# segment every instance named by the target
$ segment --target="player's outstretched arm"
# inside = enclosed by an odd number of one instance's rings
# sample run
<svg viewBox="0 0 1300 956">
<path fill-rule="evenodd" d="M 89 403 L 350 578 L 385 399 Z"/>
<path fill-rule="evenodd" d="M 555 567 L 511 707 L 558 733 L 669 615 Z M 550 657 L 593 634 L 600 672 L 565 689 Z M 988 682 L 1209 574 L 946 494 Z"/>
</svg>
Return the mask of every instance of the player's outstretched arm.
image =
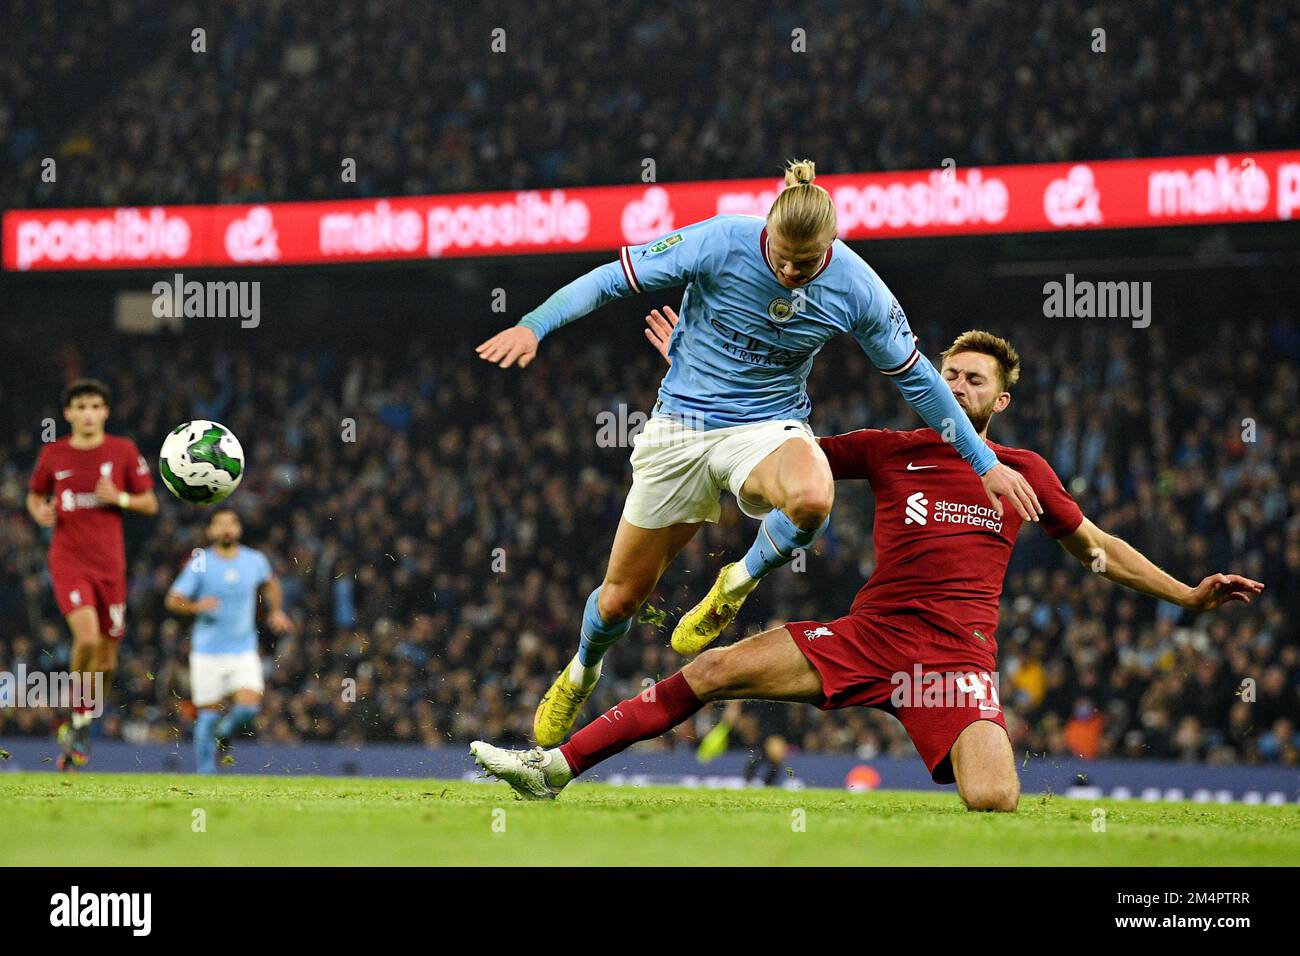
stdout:
<svg viewBox="0 0 1300 956">
<path fill-rule="evenodd" d="M 533 343 L 515 330 L 507 330 L 481 344 L 476 351 L 484 359 L 506 368 L 517 362 L 522 367 L 530 362 L 539 342 L 556 329 L 586 315 L 610 301 L 643 292 L 682 286 L 693 280 L 707 261 L 707 252 L 714 244 L 727 242 L 726 217 L 716 217 L 680 229 L 672 234 L 644 244 L 621 247 L 618 262 L 605 264 L 571 282 L 553 294 L 541 305 L 523 317 L 517 326 L 531 330 L 535 338 Z M 659 350 L 667 358 L 666 350 Z"/>
<path fill-rule="evenodd" d="M 508 368 L 517 363 L 521 369 L 526 367 L 536 355 L 539 344 L 537 336 L 530 328 L 523 326 L 515 326 L 498 333 L 478 346 L 476 352 L 480 358 L 498 365 L 502 368 Z"/>
<path fill-rule="evenodd" d="M 632 294 L 620 263 L 609 263 L 589 272 L 563 287 L 548 298 L 542 305 L 525 315 L 517 325 L 498 333 L 479 345 L 475 350 L 480 358 L 506 369 L 518 363 L 520 368 L 526 367 L 534 358 L 541 341 L 547 334 L 589 313 L 615 298 Z"/>
<path fill-rule="evenodd" d="M 1063 548 L 1086 566 L 1110 580 L 1136 591 L 1162 599 L 1194 611 L 1207 611 L 1233 601 L 1248 603 L 1264 589 L 1263 583 L 1234 574 L 1219 573 L 1208 576 L 1194 587 L 1185 584 L 1163 571 L 1127 542 L 1100 529 L 1085 517 L 1077 530 L 1058 539 Z"/>
</svg>

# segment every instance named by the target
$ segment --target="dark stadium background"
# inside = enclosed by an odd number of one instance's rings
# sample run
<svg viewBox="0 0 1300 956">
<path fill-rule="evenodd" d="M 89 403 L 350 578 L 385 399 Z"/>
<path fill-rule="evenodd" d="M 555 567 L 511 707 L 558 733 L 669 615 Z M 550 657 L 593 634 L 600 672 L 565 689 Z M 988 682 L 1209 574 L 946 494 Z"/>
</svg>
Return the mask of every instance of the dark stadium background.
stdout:
<svg viewBox="0 0 1300 956">
<path fill-rule="evenodd" d="M 292 199 L 630 182 L 651 154 L 663 180 L 774 175 L 787 156 L 811 156 L 826 173 L 933 166 L 948 155 L 965 164 L 1107 158 L 1297 146 L 1296 19 L 1283 3 L 1130 3 L 1105 8 L 1115 55 L 1086 63 L 1060 37 L 1089 32 L 1085 4 L 1051 0 L 1023 19 L 992 3 L 884 4 L 856 16 L 813 3 L 785 13 L 739 4 L 711 17 L 696 3 L 659 4 L 651 36 L 634 6 L 458 5 L 450 32 L 418 3 L 387 4 L 382 20 L 364 4 L 114 4 L 16 3 L 13 14 L 30 28 L 1 37 L 0 185 L 5 206 Z M 0 277 L 0 667 L 65 665 L 69 642 L 44 576 L 44 543 L 21 504 L 45 416 L 59 421 L 58 390 L 75 373 L 102 376 L 117 391 L 109 430 L 133 437 L 154 463 L 165 430 L 194 416 L 220 419 L 244 441 L 249 475 L 232 502 L 281 575 L 299 638 L 263 647 L 276 658 L 258 731 L 260 739 L 525 743 L 535 702 L 573 647 L 583 598 L 599 580 L 628 479 L 627 449 L 596 446 L 597 414 L 608 409 L 648 412 L 662 367 L 640 334 L 643 312 L 678 299 L 650 295 L 618 303 L 549 339 L 528 371 L 501 372 L 476 361 L 472 346 L 611 254 L 184 274 L 261 282 L 261 326 L 242 330 L 237 319 L 190 321 L 182 333 L 126 334 L 112 327 L 116 292 L 146 293 L 166 271 Z M 959 331 L 979 326 L 1010 338 L 1025 358 L 1024 379 L 990 437 L 1042 452 L 1093 519 L 1187 582 L 1224 569 L 1264 580 L 1263 600 L 1196 619 L 1097 579 L 1032 528 L 1022 536 L 1007 579 L 1000 633 L 1002 686 L 1017 752 L 1173 758 L 1207 762 L 1300 763 L 1300 477 L 1300 259 L 1292 225 L 855 243 L 899 297 L 931 358 Z M 126 647 L 104 736 L 171 743 L 189 732 L 185 627 L 162 610 L 164 590 L 201 534 L 204 514 L 165 496 L 158 519 L 127 519 L 131 586 Z M 777 573 L 746 605 L 738 630 L 841 613 L 871 568 L 869 490 L 840 485 L 831 530 L 804 573 Z M 747 705 L 736 741 L 748 747 L 775 731 L 808 752 L 911 753 L 898 723 L 872 712 Z M 810 383 L 817 432 L 919 423 L 847 338 L 823 350 Z M 1152 324 L 1044 318 L 1043 284 L 1071 272 L 1082 278 L 1152 282 Z M 754 529 L 728 504 L 723 522 L 687 548 L 650 603 L 673 614 L 691 604 Z M 679 667 L 665 628 L 641 623 L 611 654 L 591 714 Z M 738 37 L 756 9 L 778 35 L 804 19 L 827 24 L 816 83 L 799 72 L 812 66 L 757 56 Z M 458 41 L 501 20 L 537 48 L 518 61 L 466 65 Z M 209 23 L 211 57 L 150 54 L 197 22 Z M 0 711 L 0 735 L 51 735 L 50 713 Z M 317 51 L 314 66 L 282 58 L 279 39 L 292 33 Z M 56 189 L 39 183 L 39 158 L 54 151 L 66 172 Z M 337 157 L 358 155 L 359 183 L 337 182 Z M 358 677 L 358 704 L 340 703 L 341 680 Z M 1254 704 L 1236 698 L 1243 679 L 1258 685 Z M 356 443 L 340 441 L 342 419 L 356 419 Z M 507 290 L 507 313 L 491 311 L 494 288 Z M 1245 418 L 1256 421 L 1257 442 L 1241 442 Z M 507 572 L 491 571 L 496 547 L 505 548 Z M 652 746 L 685 746 L 685 730 Z"/>
<path fill-rule="evenodd" d="M 300 638 L 264 648 L 277 656 L 258 735 L 270 740 L 382 740 L 461 745 L 477 735 L 523 744 L 536 700 L 569 652 L 582 597 L 597 583 L 628 478 L 627 449 L 597 447 L 598 413 L 648 411 L 662 366 L 639 332 L 645 309 L 678 300 L 653 294 L 622 302 L 551 338 L 528 371 L 504 372 L 476 361 L 472 347 L 505 320 L 491 311 L 492 288 L 506 288 L 511 318 L 605 257 L 566 256 L 356 269 L 262 271 L 261 326 L 242 330 L 238 318 L 192 320 L 183 334 L 130 335 L 112 331 L 113 292 L 148 288 L 155 273 L 5 277 L 0 491 L 6 508 L 0 576 L 0 659 L 51 669 L 68 645 L 44 577 L 43 545 L 20 505 L 42 417 L 56 417 L 60 384 L 76 371 L 103 376 L 117 389 L 111 428 L 134 437 L 150 457 L 174 422 L 207 415 L 227 423 L 244 441 L 250 470 L 235 499 L 251 542 L 273 555 Z M 1035 529 L 1023 532 L 1008 575 L 1000 634 L 1002 678 L 1018 751 L 1295 763 L 1296 602 L 1300 571 L 1297 392 L 1296 260 L 1280 226 L 1045 238 L 1031 237 L 857 244 L 900 297 L 931 356 L 961 330 L 980 326 L 1010 337 L 1025 358 L 1012 409 L 994 421 L 992 438 L 1044 453 L 1093 519 L 1187 581 L 1226 568 L 1263 579 L 1270 588 L 1261 602 L 1194 619 L 1095 578 Z M 204 514 L 165 495 L 158 519 L 128 519 L 131 628 L 115 687 L 125 706 L 104 723 L 107 735 L 167 742 L 189 729 L 177 705 L 188 696 L 185 627 L 162 610 L 162 597 L 181 561 L 200 540 Z M 831 532 L 804 573 L 782 572 L 744 608 L 743 631 L 780 619 L 825 618 L 843 612 L 871 566 L 869 489 L 841 483 Z M 847 337 L 824 349 L 809 386 L 819 433 L 869 426 L 916 427 L 914 415 Z M 825 716 L 807 708 L 749 704 L 735 739 L 746 746 L 775 731 L 806 751 L 909 752 L 896 722 L 865 710 Z M 1045 319 L 1042 285 L 1065 271 L 1152 282 L 1152 326 L 1134 330 L 1128 320 Z M 650 603 L 677 613 L 747 544 L 751 525 L 729 505 L 723 522 L 689 547 Z M 679 667 L 664 628 L 642 623 L 612 655 L 592 713 Z M 49 714 L 22 710 L 3 714 L 3 733 L 51 733 Z M 1259 700 L 1243 704 L 1233 695 L 1245 677 L 1257 681 Z M 341 680 L 359 676 L 358 705 L 341 703 Z M 1067 456 L 1095 432 L 1102 458 Z M 1242 444 L 1242 419 L 1256 419 L 1258 442 Z M 343 418 L 356 419 L 356 443 L 340 441 Z M 492 549 L 505 548 L 506 573 L 492 573 Z M 186 278 L 240 276 L 187 271 Z"/>
</svg>

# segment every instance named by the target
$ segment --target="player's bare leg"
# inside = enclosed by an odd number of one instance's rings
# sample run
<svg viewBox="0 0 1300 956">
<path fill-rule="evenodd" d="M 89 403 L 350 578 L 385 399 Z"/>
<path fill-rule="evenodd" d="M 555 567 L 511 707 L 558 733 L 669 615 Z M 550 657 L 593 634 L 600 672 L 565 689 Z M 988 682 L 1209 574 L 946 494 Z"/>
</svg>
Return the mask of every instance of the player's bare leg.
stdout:
<svg viewBox="0 0 1300 956">
<path fill-rule="evenodd" d="M 584 613 L 578 653 L 557 677 L 539 703 L 534 720 L 534 737 L 541 746 L 553 746 L 561 742 L 572 727 L 582 706 L 590 696 L 599 678 L 601 660 L 606 650 L 626 633 L 636 612 L 653 591 L 665 569 L 700 528 L 699 523 L 685 523 L 658 529 L 644 529 L 620 517 L 604 581 L 588 598 Z"/>
<path fill-rule="evenodd" d="M 787 441 L 756 465 L 741 487 L 741 496 L 746 502 L 771 508 L 758 532 L 756 540 L 742 560 L 723 567 L 707 596 L 680 620 L 672 636 L 672 648 L 683 656 L 697 654 L 715 640 L 734 620 L 742 604 L 764 575 L 792 560 L 797 549 L 809 547 L 825 527 L 834 499 L 834 481 L 828 461 L 816 443 L 798 436 Z"/>
<path fill-rule="evenodd" d="M 552 750 L 510 751 L 476 740 L 469 748 L 480 767 L 508 783 L 525 799 L 551 799 L 577 775 L 639 741 L 656 737 L 693 716 L 706 702 L 735 699 L 754 699 L 813 703 L 822 699 L 821 677 L 799 650 L 785 627 L 779 627 L 727 647 L 709 650 L 677 673 L 618 705 L 577 732 L 569 742 Z"/>
<path fill-rule="evenodd" d="M 106 696 L 110 678 L 116 663 L 116 645 L 101 635 L 97 610 L 93 607 L 81 607 L 67 614 L 66 618 L 73 640 L 70 666 L 73 673 L 78 675 L 83 694 L 82 707 L 73 707 L 70 721 L 59 728 L 59 740 L 62 750 L 58 763 L 60 769 L 83 766 L 89 758 L 89 732 L 95 706 L 103 707 L 104 700 L 85 699 L 102 687 L 102 695 Z M 96 674 L 104 675 L 97 679 Z"/>
<path fill-rule="evenodd" d="M 967 726 L 955 741 L 951 754 L 954 773 L 959 794 L 969 810 L 1011 812 L 1017 809 L 1020 792 L 1020 786 L 1010 741 L 1004 728 L 991 720 L 978 720 Z"/>
<path fill-rule="evenodd" d="M 822 683 L 820 675 L 799 650 L 786 627 L 782 626 L 761 633 L 729 646 L 710 649 L 686 665 L 680 673 L 701 703 L 729 700 L 760 700 L 816 704 L 822 698 Z"/>
</svg>

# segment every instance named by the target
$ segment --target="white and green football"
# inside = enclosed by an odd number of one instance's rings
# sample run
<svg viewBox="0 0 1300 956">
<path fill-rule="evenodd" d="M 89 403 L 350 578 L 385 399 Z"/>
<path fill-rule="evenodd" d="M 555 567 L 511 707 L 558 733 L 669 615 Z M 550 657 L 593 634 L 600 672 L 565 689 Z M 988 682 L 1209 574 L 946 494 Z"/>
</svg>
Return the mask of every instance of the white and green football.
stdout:
<svg viewBox="0 0 1300 956">
<path fill-rule="evenodd" d="M 244 473 L 244 454 L 241 444 L 231 431 L 219 423 L 196 419 L 183 424 L 169 432 L 161 448 L 159 467 L 164 484 L 178 499 L 198 505 L 212 505 L 227 499 L 240 484 Z"/>
</svg>

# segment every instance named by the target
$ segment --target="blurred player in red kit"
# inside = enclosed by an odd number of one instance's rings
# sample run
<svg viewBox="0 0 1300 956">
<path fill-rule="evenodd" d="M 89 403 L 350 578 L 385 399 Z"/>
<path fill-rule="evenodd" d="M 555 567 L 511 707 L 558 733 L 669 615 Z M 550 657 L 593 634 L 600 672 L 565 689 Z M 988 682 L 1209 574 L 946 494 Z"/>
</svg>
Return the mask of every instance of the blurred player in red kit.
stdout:
<svg viewBox="0 0 1300 956">
<path fill-rule="evenodd" d="M 557 749 L 510 752 L 476 740 L 470 749 L 479 764 L 529 799 L 552 799 L 571 779 L 638 741 L 658 736 L 715 700 L 752 699 L 811 703 L 824 711 L 860 705 L 881 709 L 898 717 L 937 783 L 954 783 L 969 810 L 1013 811 L 1019 803 L 1019 782 L 997 687 L 996 632 L 1003 579 L 1023 519 L 1016 511 L 991 507 L 979 481 L 945 438 L 929 427 L 906 431 L 869 429 L 818 439 L 836 480 L 868 479 L 876 497 L 874 533 L 877 566 L 845 616 L 827 621 L 794 621 L 726 647 L 706 651 L 677 673 L 593 720 Z M 1206 611 L 1232 601 L 1248 602 L 1263 590 L 1262 583 L 1232 574 L 1213 574 L 1191 587 L 1161 570 L 1132 546 L 1098 528 L 1086 518 L 1046 461 L 1034 452 L 990 443 L 998 458 L 1027 478 L 1043 508 L 1042 529 L 1081 563 L 1114 582 L 1193 611 Z M 1021 359 L 1008 342 L 985 331 L 968 331 L 944 351 L 940 373 L 983 440 L 992 417 L 1009 406 Z M 664 355 L 675 317 L 669 308 L 667 318 L 652 312 L 648 335 Z"/>
<path fill-rule="evenodd" d="M 118 646 L 125 632 L 126 564 L 121 515 L 125 510 L 151 516 L 159 510 L 149 466 L 130 439 L 105 433 L 111 396 L 108 386 L 94 379 L 77 379 L 63 391 L 64 418 L 71 426 L 71 434 L 43 446 L 29 483 L 26 507 L 39 526 L 53 529 L 49 551 L 50 578 L 58 606 L 67 621 L 73 637 L 71 671 L 82 676 L 83 699 L 73 709 L 71 720 L 59 727 L 60 770 L 84 765 L 89 756 L 89 728 L 96 714 L 102 712 L 104 700 L 90 699 L 91 688 L 102 687 L 105 695 L 116 667 Z"/>
</svg>

